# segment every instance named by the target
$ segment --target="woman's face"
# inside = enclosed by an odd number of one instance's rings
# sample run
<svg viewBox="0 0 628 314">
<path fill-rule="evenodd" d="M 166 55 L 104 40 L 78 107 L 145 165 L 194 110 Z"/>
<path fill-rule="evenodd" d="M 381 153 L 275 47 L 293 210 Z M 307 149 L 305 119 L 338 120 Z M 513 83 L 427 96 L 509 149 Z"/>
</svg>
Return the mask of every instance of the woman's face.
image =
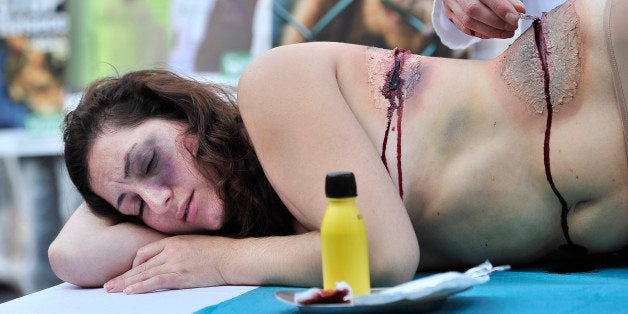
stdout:
<svg viewBox="0 0 628 314">
<path fill-rule="evenodd" d="M 137 216 L 149 227 L 170 234 L 181 234 L 220 229 L 224 223 L 224 208 L 222 202 L 217 195 L 213 184 L 200 173 L 194 160 L 198 147 L 198 142 L 195 136 L 186 135 L 184 125 L 176 122 L 158 119 L 150 119 L 133 128 L 106 129 L 96 140 L 87 158 L 91 186 L 94 192 L 105 200 L 124 215 Z"/>
</svg>

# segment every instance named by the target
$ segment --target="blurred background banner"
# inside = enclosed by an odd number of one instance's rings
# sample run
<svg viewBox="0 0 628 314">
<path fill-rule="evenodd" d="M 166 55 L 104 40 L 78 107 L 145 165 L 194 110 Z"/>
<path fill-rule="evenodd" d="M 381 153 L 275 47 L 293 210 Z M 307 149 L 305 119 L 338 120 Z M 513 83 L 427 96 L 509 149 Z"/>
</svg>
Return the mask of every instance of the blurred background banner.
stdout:
<svg viewBox="0 0 628 314">
<path fill-rule="evenodd" d="M 48 287 L 59 282 L 50 269 L 47 258 L 47 248 L 62 224 L 80 200 L 67 179 L 61 155 L 60 128 L 65 100 L 65 68 L 70 55 L 69 37 L 70 21 L 65 2 L 61 0 L 40 0 L 36 1 L 0 0 L 0 301 Z"/>
<path fill-rule="evenodd" d="M 431 14 L 434 1 L 430 0 L 278 0 L 273 3 L 274 15 L 274 33 L 273 46 L 310 41 L 328 41 L 343 42 L 392 49 L 397 47 L 406 49 L 418 54 L 429 56 L 452 57 L 460 58 L 466 56 L 463 51 L 453 51 L 444 46 L 436 35 L 431 25 Z"/>
<path fill-rule="evenodd" d="M 142 68 L 151 67 L 165 67 L 168 55 L 168 48 L 171 42 L 171 25 L 169 15 L 170 0 L 68 0 L 67 5 L 71 21 L 70 41 L 71 45 L 71 57 L 68 63 L 67 87 L 73 90 L 79 90 L 95 79 Z"/>
<path fill-rule="evenodd" d="M 62 0 L 37 1 L 19 1 L 1 0 L 0 6 L 0 127 L 23 127 L 26 123 L 28 115 L 33 119 L 42 116 L 49 120 L 51 116 L 60 116 L 63 105 L 63 73 L 69 53 L 68 37 L 69 29 L 69 18 Z"/>
<path fill-rule="evenodd" d="M 78 91 L 97 78 L 142 68 L 168 68 L 181 73 L 192 75 L 212 73 L 224 78 L 237 78 L 252 58 L 274 46 L 309 41 L 338 41 L 392 49 L 398 46 L 424 55 L 453 57 L 465 57 L 465 51 L 452 51 L 440 43 L 431 26 L 431 13 L 433 0 L 108 0 L 66 0 L 71 23 L 70 39 L 71 55 L 67 69 L 67 88 Z"/>
<path fill-rule="evenodd" d="M 72 56 L 68 63 L 67 87 L 73 90 L 79 90 L 95 79 L 144 68 L 168 68 L 179 73 L 193 76 L 211 73 L 219 80 L 223 77 L 230 79 L 237 78 L 253 56 L 270 48 L 270 40 L 261 39 L 262 45 L 254 43 L 254 34 L 271 28 L 270 13 L 267 20 L 255 21 L 257 17 L 256 13 L 264 15 L 264 10 L 257 4 L 265 1 L 247 0 L 117 0 L 104 1 L 100 0 L 68 0 L 68 5 L 72 28 L 70 35 Z M 254 26 L 254 21 L 259 23 Z"/>
</svg>

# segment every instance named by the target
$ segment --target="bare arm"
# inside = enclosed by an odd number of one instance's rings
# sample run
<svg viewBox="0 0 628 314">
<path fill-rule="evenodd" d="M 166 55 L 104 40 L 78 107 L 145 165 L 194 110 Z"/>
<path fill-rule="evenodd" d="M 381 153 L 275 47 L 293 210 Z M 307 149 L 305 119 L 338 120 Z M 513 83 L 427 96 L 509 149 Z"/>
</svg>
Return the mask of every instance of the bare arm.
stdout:
<svg viewBox="0 0 628 314">
<path fill-rule="evenodd" d="M 133 260 L 139 248 L 151 242 L 164 238 L 165 235 L 143 226 L 130 223 L 113 224 L 110 220 L 92 214 L 87 205 L 83 202 L 70 218 L 49 248 L 49 258 L 52 269 L 60 279 L 84 287 L 101 286 L 108 280 L 130 269 Z"/>
<path fill-rule="evenodd" d="M 84 287 L 102 286 L 112 278 L 108 292 L 118 292 L 133 285 L 126 293 L 141 293 L 163 288 L 184 288 L 233 284 L 248 284 L 253 285 L 272 284 L 295 285 L 315 285 L 321 281 L 320 272 L 316 270 L 320 257 L 320 251 L 317 231 L 298 236 L 238 239 L 197 235 L 186 235 L 170 237 L 143 226 L 130 223 L 113 224 L 110 220 L 94 215 L 84 202 L 68 221 L 49 249 L 49 257 L 52 268 L 60 279 Z M 278 268 L 310 270 L 301 276 L 292 278 L 291 273 L 274 273 L 267 271 Z M 307 246 L 310 254 L 302 254 L 300 259 L 289 258 L 293 253 Z M 286 254 L 277 254 L 278 250 Z"/>
<path fill-rule="evenodd" d="M 105 287 L 108 292 L 122 292 L 129 294 L 142 293 L 162 289 L 176 289 L 224 285 L 274 285 L 297 286 L 317 286 L 321 283 L 319 236 L 317 231 L 304 234 L 292 236 L 236 239 L 195 235 L 186 235 L 170 237 L 141 248 L 131 270 L 107 283 Z"/>
</svg>

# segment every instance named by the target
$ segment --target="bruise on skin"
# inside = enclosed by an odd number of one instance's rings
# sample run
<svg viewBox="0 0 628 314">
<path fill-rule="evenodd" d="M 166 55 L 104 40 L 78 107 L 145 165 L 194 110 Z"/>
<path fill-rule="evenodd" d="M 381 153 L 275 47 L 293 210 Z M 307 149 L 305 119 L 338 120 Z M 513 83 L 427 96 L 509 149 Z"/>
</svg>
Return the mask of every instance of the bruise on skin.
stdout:
<svg viewBox="0 0 628 314">
<path fill-rule="evenodd" d="M 574 98 L 581 75 L 581 40 L 579 30 L 579 19 L 574 4 L 574 0 L 570 0 L 562 6 L 546 14 L 542 21 L 547 47 L 547 60 L 549 72 L 550 96 L 552 100 L 554 112 L 558 112 Z M 520 38 L 512 44 L 510 53 L 506 53 L 501 57 L 499 66 L 502 76 L 510 91 L 518 97 L 525 105 L 529 112 L 541 115 L 546 111 L 546 105 L 544 93 L 544 74 L 535 41 L 533 28 L 531 26 Z"/>
<path fill-rule="evenodd" d="M 436 130 L 433 134 L 433 143 L 440 154 L 445 155 L 449 154 L 454 151 L 458 150 L 464 142 L 465 137 L 468 133 L 466 128 L 471 124 L 472 118 L 472 109 L 468 106 L 460 105 L 458 106 L 454 106 L 444 118 L 437 121 L 435 125 Z"/>
<path fill-rule="evenodd" d="M 385 83 L 386 79 L 386 75 L 390 70 L 391 62 L 394 62 L 395 57 L 392 50 L 373 47 L 368 47 L 367 50 L 368 78 L 367 78 L 370 88 L 370 94 L 374 104 L 377 109 L 385 109 L 389 107 L 389 102 L 387 98 L 382 97 L 382 87 Z M 418 82 L 421 75 L 420 69 L 422 56 L 416 55 L 408 55 L 404 62 L 400 77 L 403 82 L 402 90 L 405 98 L 409 98 L 413 95 L 414 89 Z"/>
</svg>

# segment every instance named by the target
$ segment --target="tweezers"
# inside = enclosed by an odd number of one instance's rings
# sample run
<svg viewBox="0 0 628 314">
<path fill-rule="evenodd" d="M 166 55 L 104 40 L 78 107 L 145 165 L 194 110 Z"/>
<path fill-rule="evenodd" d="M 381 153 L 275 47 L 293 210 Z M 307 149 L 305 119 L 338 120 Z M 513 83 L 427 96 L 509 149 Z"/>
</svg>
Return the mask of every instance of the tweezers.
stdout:
<svg viewBox="0 0 628 314">
<path fill-rule="evenodd" d="M 525 20 L 535 20 L 540 18 L 532 15 L 521 13 L 519 13 L 519 18 Z"/>
</svg>

